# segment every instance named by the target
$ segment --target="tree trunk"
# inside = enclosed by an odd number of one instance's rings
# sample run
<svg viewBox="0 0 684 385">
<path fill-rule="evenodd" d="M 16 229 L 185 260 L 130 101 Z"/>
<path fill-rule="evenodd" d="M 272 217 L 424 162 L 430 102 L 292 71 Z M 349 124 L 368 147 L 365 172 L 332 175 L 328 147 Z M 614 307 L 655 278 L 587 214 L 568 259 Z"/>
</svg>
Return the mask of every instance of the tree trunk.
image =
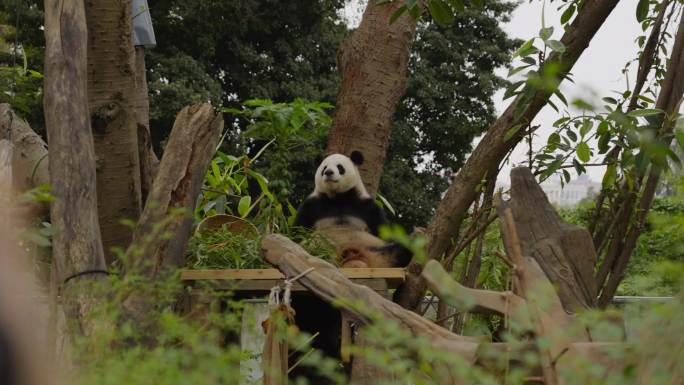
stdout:
<svg viewBox="0 0 684 385">
<path fill-rule="evenodd" d="M 145 50 L 144 46 L 135 46 L 135 71 L 136 91 L 134 99 L 134 106 L 136 111 L 138 147 L 140 163 L 141 201 L 145 202 L 150 191 L 159 165 L 159 161 L 152 147 L 151 136 L 149 121 L 149 95 L 146 77 Z"/>
<path fill-rule="evenodd" d="M 144 209 L 134 234 L 133 241 L 127 251 L 127 260 L 134 264 L 128 267 L 128 271 L 142 275 L 151 281 L 156 281 L 164 278 L 160 275 L 184 264 L 184 252 L 190 233 L 196 201 L 202 185 L 206 171 L 213 156 L 223 125 L 223 115 L 215 113 L 211 105 L 207 103 L 184 108 L 179 113 L 171 133 L 154 182 Z M 150 299 L 143 293 L 134 293 L 124 304 L 130 316 L 143 326 L 152 305 Z"/>
<path fill-rule="evenodd" d="M 439 205 L 427 231 L 428 235 L 427 255 L 429 259 L 439 259 L 451 243 L 452 236 L 456 234 L 465 216 L 477 193 L 476 189 L 488 171 L 499 165 L 506 155 L 527 133 L 522 127 L 511 139 L 505 140 L 507 131 L 516 124 L 529 125 L 552 95 L 548 90 L 538 90 L 522 110 L 520 117 L 516 119 L 516 111 L 524 101 L 521 95 L 516 97 L 506 110 L 490 127 L 485 135 L 454 179 Z M 603 23 L 620 0 L 595 0 L 585 2 L 574 22 L 570 25 L 561 39 L 566 49 L 562 56 L 554 54 L 547 59 L 546 64 L 558 65 L 559 71 L 556 79 L 561 79 L 570 71 Z M 402 306 L 414 309 L 425 291 L 425 284 L 419 277 L 421 266 L 414 262 L 409 266 L 407 280 L 399 300 Z"/>
<path fill-rule="evenodd" d="M 101 279 L 106 268 L 99 227 L 97 209 L 95 154 L 89 119 L 86 73 L 87 32 L 83 0 L 45 0 L 45 30 L 46 42 L 44 107 L 50 152 L 50 180 L 55 201 L 51 204 L 51 221 L 56 230 L 52 243 L 52 247 L 58 282 L 62 284 L 62 295 L 67 316 L 76 323 L 81 332 L 89 333 L 93 328 L 88 317 L 100 300 L 86 290 L 79 290 L 76 284 Z"/>
<path fill-rule="evenodd" d="M 603 278 L 601 285 L 606 278 L 605 273 L 611 272 L 601 289 L 601 294 L 598 302 L 601 307 L 608 306 L 624 276 L 627 266 L 646 221 L 655 193 L 662 169 L 657 164 L 652 164 L 646 176 L 641 175 L 640 180 L 644 181 L 638 186 L 644 186 L 638 206 L 636 217 L 625 237 L 620 243 L 621 247 L 619 251 L 613 255 L 609 254 L 601 267 L 599 279 Z M 680 20 L 670 59 L 668 62 L 666 75 L 663 80 L 656 104 L 656 108 L 663 110 L 664 114 L 659 115 L 661 123 L 657 137 L 669 146 L 672 140 L 672 133 L 674 126 L 673 116 L 679 112 L 684 94 L 684 73 L 681 69 L 684 64 L 684 14 Z M 636 198 L 636 194 L 631 194 L 629 204 L 634 205 Z"/>
<path fill-rule="evenodd" d="M 332 126 L 329 133 L 326 153 L 340 153 L 348 155 L 355 150 L 361 151 L 366 159 L 360 167 L 360 171 L 369 193 L 374 194 L 377 190 L 388 145 L 391 126 L 391 118 L 405 90 L 410 45 L 415 36 L 416 21 L 406 14 L 390 25 L 389 18 L 403 3 L 398 1 L 380 5 L 378 0 L 369 0 L 360 25 L 342 45 L 338 54 L 338 64 L 342 77 L 342 83 L 337 99 L 337 105 Z"/>
<path fill-rule="evenodd" d="M 114 259 L 114 254 L 110 251 L 112 247 L 125 248 L 131 240 L 132 230 L 129 226 L 121 223 L 122 218 L 137 221 L 142 207 L 136 112 L 134 108 L 134 100 L 136 89 L 134 64 L 135 56 L 132 42 L 131 15 L 131 0 L 86 0 L 86 12 L 88 23 L 88 97 L 91 121 L 97 158 L 97 183 L 100 225 L 104 249 L 109 263 Z"/>
<path fill-rule="evenodd" d="M 47 155 L 47 145 L 39 135 L 34 132 L 26 121 L 14 113 L 9 104 L 0 104 L 0 138 L 10 138 L 14 150 L 12 159 L 13 177 L 13 183 L 16 191 L 23 192 L 41 185 L 49 183 L 49 177 Z"/>
<path fill-rule="evenodd" d="M 554 285 L 564 309 L 568 312 L 574 312 L 595 306 L 596 288 L 593 273 L 596 260 L 596 254 L 591 235 L 586 229 L 563 221 L 552 206 L 529 169 L 525 167 L 518 167 L 511 170 L 511 197 L 510 204 L 522 247 L 523 254 L 534 258 Z"/>
</svg>

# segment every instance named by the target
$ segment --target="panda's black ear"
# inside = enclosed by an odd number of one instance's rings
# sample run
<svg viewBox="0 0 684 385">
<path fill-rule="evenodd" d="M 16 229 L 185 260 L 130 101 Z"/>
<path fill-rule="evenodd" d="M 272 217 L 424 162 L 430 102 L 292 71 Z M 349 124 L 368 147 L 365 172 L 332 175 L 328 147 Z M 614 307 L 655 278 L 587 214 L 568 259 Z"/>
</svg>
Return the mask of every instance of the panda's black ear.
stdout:
<svg viewBox="0 0 684 385">
<path fill-rule="evenodd" d="M 315 163 L 316 165 L 320 165 L 322 163 L 323 159 L 323 158 L 322 154 L 320 154 L 315 157 Z"/>
<path fill-rule="evenodd" d="M 355 164 L 358 166 L 362 165 L 364 161 L 364 157 L 362 153 L 358 151 L 354 150 L 356 151 L 352 151 L 351 154 L 350 158 L 354 164 Z"/>
</svg>

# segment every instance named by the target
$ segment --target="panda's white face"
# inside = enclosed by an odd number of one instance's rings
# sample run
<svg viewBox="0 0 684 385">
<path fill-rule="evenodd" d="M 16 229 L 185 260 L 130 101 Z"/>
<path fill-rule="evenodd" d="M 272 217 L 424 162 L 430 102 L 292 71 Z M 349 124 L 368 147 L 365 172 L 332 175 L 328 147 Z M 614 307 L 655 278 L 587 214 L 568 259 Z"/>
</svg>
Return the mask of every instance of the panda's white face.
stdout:
<svg viewBox="0 0 684 385">
<path fill-rule="evenodd" d="M 363 184 L 356 165 L 349 157 L 341 154 L 332 154 L 323 160 L 316 171 L 314 195 L 324 194 L 330 197 L 355 189 L 359 194 L 359 196 L 365 198 L 369 196 Z"/>
</svg>

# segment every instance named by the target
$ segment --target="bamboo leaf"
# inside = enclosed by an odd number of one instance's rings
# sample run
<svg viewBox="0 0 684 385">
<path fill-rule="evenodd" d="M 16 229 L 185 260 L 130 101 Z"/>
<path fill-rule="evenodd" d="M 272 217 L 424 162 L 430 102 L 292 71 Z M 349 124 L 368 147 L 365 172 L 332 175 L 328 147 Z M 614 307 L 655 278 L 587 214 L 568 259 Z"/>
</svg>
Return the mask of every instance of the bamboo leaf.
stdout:
<svg viewBox="0 0 684 385">
<path fill-rule="evenodd" d="M 243 219 L 249 212 L 249 210 L 251 202 L 251 196 L 247 195 L 241 198 L 238 204 L 238 213 Z"/>
</svg>

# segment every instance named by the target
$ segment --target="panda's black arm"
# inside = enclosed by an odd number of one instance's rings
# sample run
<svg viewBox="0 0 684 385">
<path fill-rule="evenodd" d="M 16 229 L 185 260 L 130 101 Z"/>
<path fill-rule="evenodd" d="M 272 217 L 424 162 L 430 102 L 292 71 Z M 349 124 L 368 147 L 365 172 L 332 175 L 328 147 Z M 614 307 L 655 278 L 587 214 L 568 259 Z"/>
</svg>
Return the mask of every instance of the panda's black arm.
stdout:
<svg viewBox="0 0 684 385">
<path fill-rule="evenodd" d="M 303 203 L 299 209 L 295 218 L 294 226 L 304 227 L 306 228 L 313 229 L 316 218 L 315 218 L 317 211 L 318 204 L 315 200 L 307 199 Z"/>
<path fill-rule="evenodd" d="M 389 224 L 383 209 L 376 204 L 375 204 L 374 200 L 370 199 L 366 202 L 367 208 L 367 218 L 365 218 L 366 223 L 370 232 L 374 235 L 379 235 L 379 227 L 382 225 Z"/>
</svg>

